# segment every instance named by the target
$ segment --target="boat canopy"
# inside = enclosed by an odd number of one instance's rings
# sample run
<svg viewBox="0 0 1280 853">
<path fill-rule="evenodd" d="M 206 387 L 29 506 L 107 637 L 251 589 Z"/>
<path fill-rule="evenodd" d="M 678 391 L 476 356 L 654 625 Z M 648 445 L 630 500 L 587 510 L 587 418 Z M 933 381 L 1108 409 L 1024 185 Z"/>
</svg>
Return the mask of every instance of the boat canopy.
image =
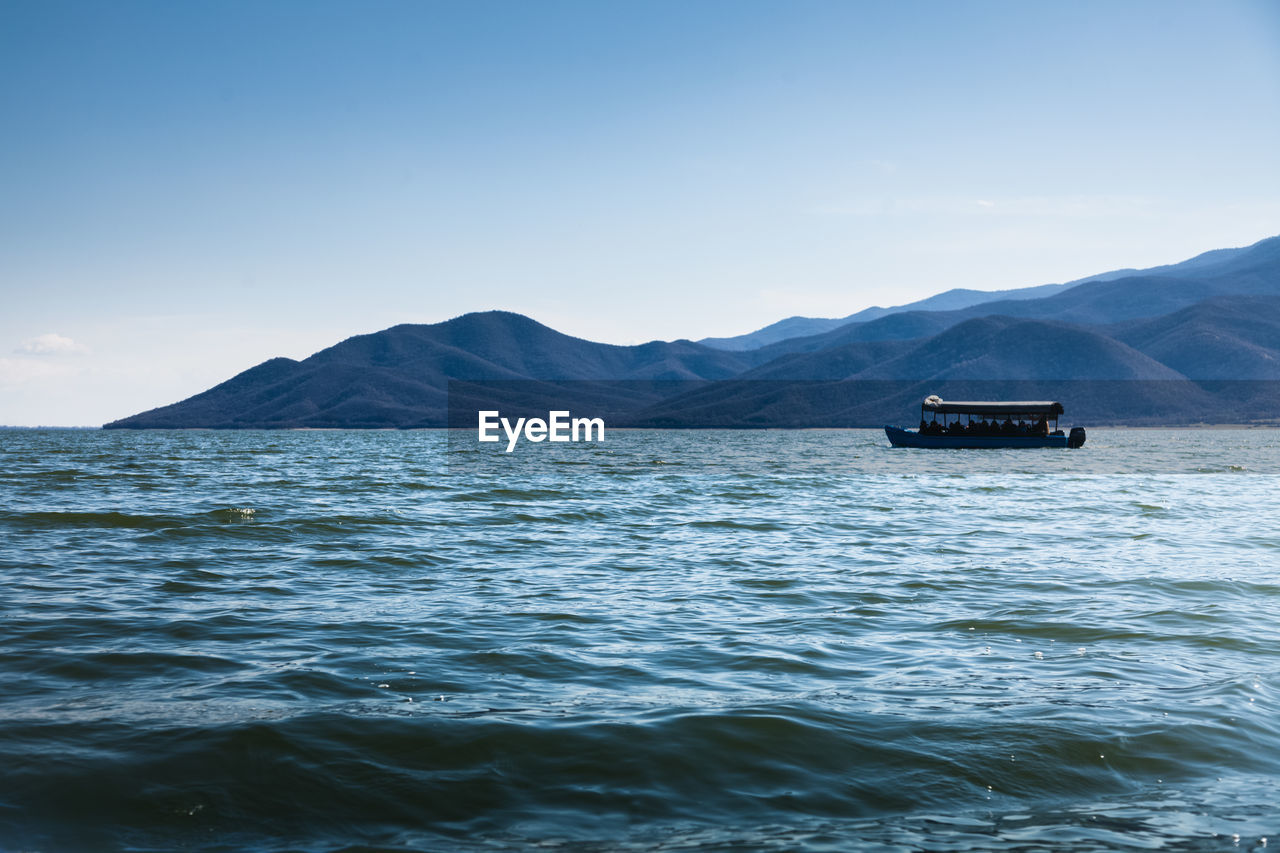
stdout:
<svg viewBox="0 0 1280 853">
<path fill-rule="evenodd" d="M 1064 409 L 1060 402 L 1052 401 L 943 401 L 936 396 L 931 396 L 922 403 L 922 410 L 942 414 L 999 415 L 1041 415 L 1051 418 L 1055 418 L 1063 414 Z"/>
</svg>

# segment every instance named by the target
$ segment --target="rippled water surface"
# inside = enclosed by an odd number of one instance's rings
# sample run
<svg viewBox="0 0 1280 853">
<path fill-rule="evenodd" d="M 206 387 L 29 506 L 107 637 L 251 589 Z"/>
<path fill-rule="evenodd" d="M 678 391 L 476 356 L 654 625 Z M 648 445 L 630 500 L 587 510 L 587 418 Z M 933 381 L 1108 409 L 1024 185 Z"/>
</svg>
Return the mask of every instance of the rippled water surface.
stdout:
<svg viewBox="0 0 1280 853">
<path fill-rule="evenodd" d="M 509 455 L 442 432 L 0 432 L 0 851 L 420 849 L 916 850 L 1262 849 L 1280 845 L 1280 441 L 1277 431 L 1093 431 L 1080 451 L 921 451 L 890 448 L 879 431 L 611 432 L 603 445 L 526 446 Z"/>
</svg>

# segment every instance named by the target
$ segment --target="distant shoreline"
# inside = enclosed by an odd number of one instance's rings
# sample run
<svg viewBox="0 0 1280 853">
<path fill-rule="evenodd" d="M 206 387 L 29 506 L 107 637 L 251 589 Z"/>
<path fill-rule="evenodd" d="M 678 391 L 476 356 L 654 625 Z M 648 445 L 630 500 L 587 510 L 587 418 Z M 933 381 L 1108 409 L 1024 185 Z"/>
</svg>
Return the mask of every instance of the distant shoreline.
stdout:
<svg viewBox="0 0 1280 853">
<path fill-rule="evenodd" d="M 380 427 L 289 427 L 277 428 L 255 427 L 236 428 L 182 427 L 113 428 L 111 432 L 190 432 L 194 431 L 228 433 L 257 431 L 266 432 L 345 432 L 349 431 L 372 432 L 474 431 L 472 427 L 452 427 L 441 426 L 408 428 Z M 1192 424 L 1145 424 L 1141 425 L 1115 424 L 1083 425 L 1090 429 L 1107 430 L 1251 430 L 1280 428 L 1280 423 L 1196 423 Z M 692 431 L 715 430 L 748 431 L 845 431 L 882 429 L 882 426 L 835 427 L 829 426 L 795 427 L 636 427 L 628 426 L 610 427 L 610 431 Z M 102 426 L 22 426 L 0 425 L 0 431 L 58 430 L 63 431 L 108 431 Z"/>
<path fill-rule="evenodd" d="M 111 432 L 246 432 L 251 431 L 274 432 L 408 432 L 457 430 L 474 431 L 472 427 L 455 427 L 440 426 L 407 428 L 383 427 L 246 427 L 226 428 L 204 427 L 174 427 L 112 428 Z M 1110 430 L 1250 430 L 1280 428 L 1280 422 L 1260 423 L 1203 423 L 1181 424 L 1081 424 L 1089 429 Z M 610 427 L 610 431 L 687 431 L 694 430 L 775 431 L 824 430 L 831 431 L 876 430 L 883 429 L 881 425 L 845 427 L 824 426 L 798 427 L 773 426 L 767 427 L 705 427 L 701 426 L 679 427 L 638 427 L 626 426 Z M 46 430 L 69 431 L 108 431 L 105 426 L 74 426 L 40 425 L 36 426 L 0 425 L 0 431 L 27 431 Z"/>
</svg>

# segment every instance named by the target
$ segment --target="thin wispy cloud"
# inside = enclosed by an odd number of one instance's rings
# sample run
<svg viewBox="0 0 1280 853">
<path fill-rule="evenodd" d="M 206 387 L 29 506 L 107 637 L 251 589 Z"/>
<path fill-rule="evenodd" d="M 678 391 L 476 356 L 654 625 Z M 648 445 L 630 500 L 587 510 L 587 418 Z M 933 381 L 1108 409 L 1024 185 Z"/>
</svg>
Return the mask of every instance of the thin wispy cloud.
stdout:
<svg viewBox="0 0 1280 853">
<path fill-rule="evenodd" d="M 88 348 L 68 337 L 54 333 L 48 333 L 25 340 L 13 351 L 18 354 L 33 356 L 47 356 L 87 354 Z"/>
<path fill-rule="evenodd" d="M 44 359 L 24 358 L 0 358 L 0 389 L 9 388 L 28 383 L 42 383 L 65 378 L 79 373 L 80 369 L 74 364 Z"/>
<path fill-rule="evenodd" d="M 810 214 L 847 217 L 910 216 L 930 216 L 941 215 L 955 217 L 971 216 L 992 211 L 1019 217 L 1061 217 L 1066 218 L 1131 216 L 1148 213 L 1158 206 L 1156 200 L 1137 196 L 1099 195 L 1093 196 L 1072 195 L 1068 196 L 1032 196 L 973 199 L 956 196 L 908 196 L 857 199 L 821 204 L 809 210 Z"/>
</svg>

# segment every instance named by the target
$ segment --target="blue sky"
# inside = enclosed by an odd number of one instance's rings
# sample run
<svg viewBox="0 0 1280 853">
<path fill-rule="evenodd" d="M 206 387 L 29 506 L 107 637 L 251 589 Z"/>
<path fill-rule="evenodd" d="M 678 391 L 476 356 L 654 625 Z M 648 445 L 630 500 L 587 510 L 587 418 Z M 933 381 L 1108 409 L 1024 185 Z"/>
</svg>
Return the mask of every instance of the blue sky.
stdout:
<svg viewBox="0 0 1280 853">
<path fill-rule="evenodd" d="M 660 2 L 72 2 L 0 0 L 0 424 L 95 424 L 187 397 L 275 354 L 299 358 L 353 334 L 494 308 L 519 311 L 570 334 L 615 343 L 743 333 L 788 315 L 842 316 L 873 304 L 901 304 L 953 287 L 996 289 L 1067 280 L 1119 267 L 1156 265 L 1280 233 L 1280 3 L 1268 2 Z"/>
</svg>

